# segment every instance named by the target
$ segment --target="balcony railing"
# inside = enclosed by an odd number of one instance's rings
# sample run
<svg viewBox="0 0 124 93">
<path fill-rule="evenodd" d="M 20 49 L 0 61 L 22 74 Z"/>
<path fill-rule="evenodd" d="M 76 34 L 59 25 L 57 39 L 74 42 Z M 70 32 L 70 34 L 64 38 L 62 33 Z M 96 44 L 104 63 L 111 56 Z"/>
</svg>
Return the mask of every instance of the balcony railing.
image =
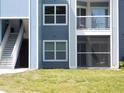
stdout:
<svg viewBox="0 0 124 93">
<path fill-rule="evenodd" d="M 109 30 L 110 28 L 110 16 L 77 16 L 77 29 L 82 30 L 84 29 L 85 31 L 85 29 L 90 30 L 97 30 L 95 29 L 100 30 Z"/>
</svg>

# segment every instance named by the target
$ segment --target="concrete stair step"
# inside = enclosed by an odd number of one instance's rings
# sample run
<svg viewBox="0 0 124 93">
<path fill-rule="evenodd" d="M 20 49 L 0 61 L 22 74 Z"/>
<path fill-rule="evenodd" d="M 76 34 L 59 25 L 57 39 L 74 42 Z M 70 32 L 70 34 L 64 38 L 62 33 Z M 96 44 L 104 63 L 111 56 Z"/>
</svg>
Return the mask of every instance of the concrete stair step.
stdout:
<svg viewBox="0 0 124 93">
<path fill-rule="evenodd" d="M 2 54 L 2 57 L 10 57 L 12 55 L 10 54 Z"/>
<path fill-rule="evenodd" d="M 10 56 L 2 56 L 1 59 L 1 61 L 6 60 L 4 61 L 11 60 L 12 60 L 12 57 Z"/>
<path fill-rule="evenodd" d="M 15 46 L 8 46 L 3 49 L 10 49 L 14 47 Z"/>
<path fill-rule="evenodd" d="M 13 63 L 11 62 L 0 62 L 0 65 L 13 65 Z"/>
<path fill-rule="evenodd" d="M 14 65 L 0 65 L 0 69 L 14 69 Z"/>
<path fill-rule="evenodd" d="M 4 50 L 3 53 L 11 53 L 13 51 L 11 50 Z"/>
<path fill-rule="evenodd" d="M 17 39 L 18 33 L 10 33 L 8 39 L 7 43 L 3 51 L 3 52 L 0 62 L 0 69 L 13 69 L 14 67 L 14 63 L 13 65 L 11 54 L 12 52 Z"/>
<path fill-rule="evenodd" d="M 3 52 L 3 54 L 11 54 L 13 52 Z"/>
</svg>

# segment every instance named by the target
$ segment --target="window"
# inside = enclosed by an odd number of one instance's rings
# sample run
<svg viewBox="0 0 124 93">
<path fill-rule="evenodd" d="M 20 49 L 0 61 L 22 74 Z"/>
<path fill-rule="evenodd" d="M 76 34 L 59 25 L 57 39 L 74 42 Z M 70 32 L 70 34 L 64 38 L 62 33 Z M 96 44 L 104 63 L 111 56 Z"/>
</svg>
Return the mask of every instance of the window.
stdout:
<svg viewBox="0 0 124 93">
<path fill-rule="evenodd" d="M 67 5 L 61 5 L 57 4 L 53 5 L 49 4 L 51 5 L 44 5 L 44 16 L 43 21 L 44 19 L 44 25 L 66 25 L 67 23 Z"/>
<path fill-rule="evenodd" d="M 43 48 L 44 53 L 43 51 L 44 59 L 43 57 L 44 61 L 67 61 L 67 41 L 65 40 L 59 40 L 61 41 L 53 40 L 45 40 L 43 44 L 44 44 L 44 50 Z"/>
</svg>

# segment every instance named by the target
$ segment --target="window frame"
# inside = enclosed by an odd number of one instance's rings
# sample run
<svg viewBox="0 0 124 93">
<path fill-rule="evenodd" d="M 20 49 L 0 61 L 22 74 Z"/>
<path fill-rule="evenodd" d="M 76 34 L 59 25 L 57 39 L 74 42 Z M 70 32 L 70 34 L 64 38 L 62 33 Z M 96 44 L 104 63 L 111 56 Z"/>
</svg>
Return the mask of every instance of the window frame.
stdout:
<svg viewBox="0 0 124 93">
<path fill-rule="evenodd" d="M 68 60 L 68 45 L 67 40 L 43 40 L 43 62 L 67 62 Z M 54 53 L 54 59 L 45 59 L 45 43 L 48 43 L 46 42 L 54 43 L 54 51 L 53 49 Z M 56 43 L 63 43 L 64 42 L 66 44 L 65 49 L 66 47 L 65 51 L 63 50 L 57 50 L 56 47 Z M 67 58 L 63 59 L 59 59 L 55 58 L 58 56 L 56 54 L 58 51 L 62 52 L 66 52 L 65 55 L 66 53 L 65 57 Z"/>
<path fill-rule="evenodd" d="M 49 25 L 47 26 L 52 26 L 56 25 L 60 26 L 63 25 L 61 26 L 66 25 L 68 24 L 67 19 L 68 21 L 68 11 L 67 4 L 43 4 L 43 25 L 45 26 Z M 54 15 L 53 13 L 54 17 L 54 23 L 45 23 L 45 14 L 46 16 L 45 11 L 45 7 L 47 7 L 48 6 L 53 6 L 54 8 Z M 60 7 L 58 6 L 64 6 L 65 8 L 65 23 L 58 23 L 56 22 L 57 16 L 56 11 L 56 7 Z M 61 15 L 63 15 L 62 13 Z"/>
</svg>

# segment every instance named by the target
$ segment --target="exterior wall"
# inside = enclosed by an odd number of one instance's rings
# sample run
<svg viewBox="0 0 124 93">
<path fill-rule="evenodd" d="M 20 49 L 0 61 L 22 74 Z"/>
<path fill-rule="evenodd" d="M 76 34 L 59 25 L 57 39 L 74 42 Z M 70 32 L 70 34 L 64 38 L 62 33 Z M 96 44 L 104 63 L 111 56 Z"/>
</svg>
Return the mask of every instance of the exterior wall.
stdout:
<svg viewBox="0 0 124 93">
<path fill-rule="evenodd" d="M 43 57 L 41 50 L 42 52 L 42 46 L 43 48 L 42 41 L 42 30 L 43 32 L 42 27 L 42 13 L 43 15 L 42 10 L 42 0 L 39 0 L 39 8 L 38 12 L 40 13 L 38 13 L 39 19 L 38 17 L 39 21 L 38 24 L 39 22 L 38 28 L 39 26 L 39 43 L 38 41 L 39 45 L 38 48 L 39 46 L 38 50 L 39 48 L 39 68 L 42 68 L 42 64 L 41 59 L 42 61 L 42 55 Z"/>
<path fill-rule="evenodd" d="M 3 17 L 28 17 L 28 13 L 30 12 L 28 12 L 29 8 L 29 0 L 11 0 L 13 1 L 9 0 L 0 0 L 0 16 Z"/>
<path fill-rule="evenodd" d="M 39 49 L 40 49 L 40 53 L 41 57 L 40 62 L 40 68 L 69 68 L 69 62 L 53 62 L 55 61 L 51 62 L 43 62 L 43 40 L 67 40 L 68 42 L 69 35 L 68 37 L 69 33 L 68 35 L 69 31 L 69 27 L 68 25 L 60 26 L 62 25 L 57 26 L 55 25 L 53 26 L 43 25 L 43 21 L 42 22 L 40 28 L 41 26 L 41 30 L 39 32 L 41 36 L 40 35 L 41 42 L 40 40 L 41 44 L 40 42 L 41 45 Z M 40 12 L 39 13 L 39 14 L 42 19 L 39 21 L 43 20 L 43 9 L 43 4 L 67 4 L 68 6 L 68 1 L 66 0 L 40 0 L 42 1 L 41 4 L 42 2 L 41 6 L 42 8 Z M 67 8 L 68 10 L 68 7 Z"/>
<path fill-rule="evenodd" d="M 76 55 L 77 51 L 77 42 L 76 29 L 77 29 L 76 26 L 76 17 L 75 19 L 76 15 L 76 1 L 78 0 L 70 0 L 70 17 L 69 15 L 70 19 L 69 17 L 70 21 L 69 23 L 70 23 L 69 40 L 69 64 L 70 68 L 77 68 L 77 53 Z"/>
<path fill-rule="evenodd" d="M 120 42 L 119 47 L 120 45 L 119 49 L 120 49 L 119 51 L 120 55 L 119 53 L 120 57 L 119 55 L 120 60 L 124 60 L 124 21 L 123 16 L 124 18 L 124 11 L 123 13 L 124 7 L 124 0 L 119 0 L 119 35 L 120 39 L 119 37 L 120 41 L 119 39 Z"/>
<path fill-rule="evenodd" d="M 112 28 L 112 44 L 113 42 L 112 47 L 112 68 L 119 68 L 119 31 L 118 24 L 119 26 L 118 19 L 118 0 L 112 0 L 112 11 L 113 9 L 112 14 L 112 23 L 113 21 Z"/>
<path fill-rule="evenodd" d="M 1 8 L 0 17 L 23 17 L 30 17 L 29 40 L 30 38 L 29 42 L 30 46 L 29 60 L 30 69 L 47 68 L 77 68 L 77 47 L 76 22 L 76 0 L 30 0 L 30 3 L 29 2 L 29 0 L 13 0 L 13 2 L 10 0 L 0 0 Z M 69 58 L 67 62 L 43 62 L 43 40 L 67 40 L 68 42 L 68 56 Z M 55 26 L 44 26 L 43 23 L 43 4 L 67 4 L 68 14 L 68 24 L 63 26 L 59 26 L 53 25 Z M 118 8 L 117 3 L 118 5 L 118 0 L 112 0 L 112 6 L 113 11 L 112 18 L 113 23 L 112 26 L 112 60 L 112 68 L 118 68 L 119 66 L 119 59 L 118 61 L 119 54 L 118 50 L 119 46 L 118 47 L 119 42 L 118 33 L 118 14 L 117 10 Z M 120 51 L 124 51 L 123 50 L 122 45 L 123 47 L 123 39 L 124 41 L 123 34 L 123 30 L 122 32 L 123 26 L 122 27 L 123 24 L 121 20 L 120 23 Z M 123 0 L 120 0 L 120 10 L 124 9 L 122 4 Z M 123 13 L 120 13 L 120 18 L 123 17 Z M 123 57 L 123 53 L 121 52 L 120 53 L 122 57 Z M 30 5 L 31 6 L 29 10 L 29 3 Z M 14 8 L 18 6 L 18 10 L 17 8 Z M 30 9 L 30 13 L 29 15 L 29 11 Z M 39 7 L 38 5 L 39 3 Z M 38 13 L 39 11 L 39 15 Z"/>
<path fill-rule="evenodd" d="M 30 0 L 31 2 L 30 3 L 31 7 L 30 12 L 30 21 L 29 36 L 29 40 L 30 38 L 29 42 L 30 46 L 29 44 L 30 48 L 29 47 L 30 51 L 29 49 L 30 52 L 29 53 L 29 60 L 30 64 L 29 62 L 30 68 L 31 69 L 38 69 L 38 21 L 37 17 L 38 13 L 38 9 L 37 11 L 38 7 L 37 9 L 38 4 L 37 0 Z"/>
</svg>

